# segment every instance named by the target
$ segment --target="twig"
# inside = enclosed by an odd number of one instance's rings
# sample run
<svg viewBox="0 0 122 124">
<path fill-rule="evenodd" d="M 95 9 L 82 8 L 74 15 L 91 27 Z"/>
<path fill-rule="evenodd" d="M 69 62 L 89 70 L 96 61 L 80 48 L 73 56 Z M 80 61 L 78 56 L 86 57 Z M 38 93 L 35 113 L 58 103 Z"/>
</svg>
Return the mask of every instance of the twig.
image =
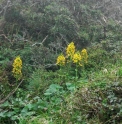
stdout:
<svg viewBox="0 0 122 124">
<path fill-rule="evenodd" d="M 36 6 L 34 5 L 39 4 L 39 1 L 36 1 L 35 3 L 30 6 L 31 7 Z"/>
<path fill-rule="evenodd" d="M 116 114 L 116 115 L 111 118 L 112 119 L 107 120 L 104 124 L 107 124 L 108 122 L 112 123 L 110 122 L 118 117 L 118 114 Z"/>
<path fill-rule="evenodd" d="M 41 45 L 42 44 L 43 46 L 43 44 L 47 38 L 49 36 L 47 35 L 43 40 L 41 43 L 35 43 L 31 46 L 34 46 L 38 44 Z"/>
<path fill-rule="evenodd" d="M 0 101 L 0 104 L 4 103 L 9 97 L 15 93 L 21 84 L 22 84 L 23 80 L 22 80 L 13 91 L 8 94 L 5 98 Z"/>
<path fill-rule="evenodd" d="M 9 39 L 8 38 L 5 34 L 1 34 L 0 36 L 4 36 L 4 38 L 8 40 L 10 42 L 12 41 Z"/>
</svg>

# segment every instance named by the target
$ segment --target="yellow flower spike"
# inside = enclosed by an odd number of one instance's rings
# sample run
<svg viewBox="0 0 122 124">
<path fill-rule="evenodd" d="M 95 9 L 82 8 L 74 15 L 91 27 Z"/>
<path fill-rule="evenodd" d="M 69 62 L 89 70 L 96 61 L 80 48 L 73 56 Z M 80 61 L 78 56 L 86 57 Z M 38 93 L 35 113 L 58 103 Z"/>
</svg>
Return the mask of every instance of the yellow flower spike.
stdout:
<svg viewBox="0 0 122 124">
<path fill-rule="evenodd" d="M 21 56 L 17 56 L 14 61 L 12 67 L 13 65 L 13 69 L 12 72 L 14 77 L 18 80 L 20 80 L 22 76 L 22 71 L 21 73 L 22 67 L 22 61 L 20 57 Z"/>
<path fill-rule="evenodd" d="M 77 63 L 80 64 L 81 59 L 82 59 L 80 54 L 81 53 L 77 52 L 73 55 L 73 60 L 72 58 L 73 63 Z"/>
<path fill-rule="evenodd" d="M 57 59 L 57 60 L 56 64 L 61 66 L 65 65 L 65 63 L 66 59 L 65 59 L 64 55 L 59 55 Z"/>
<path fill-rule="evenodd" d="M 75 46 L 73 42 L 71 42 L 67 47 L 66 52 L 67 56 L 72 58 L 75 52 Z"/>
<path fill-rule="evenodd" d="M 87 63 L 88 56 L 86 48 L 85 50 L 84 48 L 81 52 L 81 56 L 84 62 Z"/>
</svg>

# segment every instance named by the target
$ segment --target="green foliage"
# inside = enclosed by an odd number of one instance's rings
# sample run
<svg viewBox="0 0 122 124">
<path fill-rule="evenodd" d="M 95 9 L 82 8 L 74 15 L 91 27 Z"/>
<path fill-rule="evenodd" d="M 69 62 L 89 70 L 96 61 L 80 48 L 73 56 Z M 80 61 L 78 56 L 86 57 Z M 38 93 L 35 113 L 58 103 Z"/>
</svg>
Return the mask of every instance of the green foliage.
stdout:
<svg viewBox="0 0 122 124">
<path fill-rule="evenodd" d="M 35 0 L 34 5 L 34 7 L 32 1 L 28 2 L 24 3 L 26 2 L 21 1 L 15 4 L 14 0 L 13 2 L 13 6 L 9 8 L 5 14 L 5 18 L 6 22 L 3 30 L 6 35 L 10 34 L 10 40 L 14 41 L 14 35 L 21 35 L 21 37 L 24 33 L 24 37 L 30 40 L 35 41 L 35 40 L 39 42 L 44 40 L 43 39 L 47 36 L 48 36 L 44 44 L 48 45 L 52 42 L 56 43 L 60 41 L 61 42 L 67 44 L 68 41 L 72 41 L 72 40 L 76 41 L 79 45 L 83 45 L 85 46 L 90 43 L 92 42 L 99 41 L 104 38 L 104 34 L 102 33 L 103 27 L 101 24 L 96 24 L 96 19 L 101 19 L 101 12 L 98 10 L 96 10 L 90 5 L 86 2 L 83 4 L 76 1 L 68 1 L 64 2 L 58 1 L 52 1 L 42 0 L 37 4 Z"/>
<path fill-rule="evenodd" d="M 100 113 L 104 115 L 102 117 L 104 118 L 100 118 L 106 121 L 108 122 L 106 123 L 120 123 L 122 122 L 121 119 L 122 115 L 121 110 L 122 106 L 121 101 L 122 101 L 121 94 L 122 90 L 121 89 L 122 84 L 118 82 L 116 82 L 114 83 L 107 86 L 106 85 L 105 94 L 107 96 L 105 102 L 103 102 L 103 105 L 104 111 L 101 111 L 104 113 Z"/>
<path fill-rule="evenodd" d="M 39 69 L 38 69 L 34 72 L 33 73 L 29 80 L 28 81 L 29 83 L 27 87 L 28 87 L 28 91 L 29 90 L 36 95 L 39 94 L 40 94 L 46 90 L 48 86 L 55 83 L 57 84 L 61 84 L 65 83 L 62 81 L 66 80 L 63 78 L 65 78 L 64 76 L 59 73 L 61 72 L 51 72 L 53 71 L 48 72 L 42 68 L 41 68 Z"/>
<path fill-rule="evenodd" d="M 9 86 L 10 88 L 7 76 L 6 72 L 7 74 L 7 72 L 3 70 L 4 69 L 0 67 L 0 92 L 1 96 L 0 94 L 0 99 L 3 99 L 6 95 L 9 91 L 10 92 Z"/>
<path fill-rule="evenodd" d="M 105 62 L 104 60 L 108 60 L 109 59 L 109 55 L 108 55 L 107 51 L 106 51 L 99 46 L 97 45 L 95 45 L 89 49 L 88 54 L 89 52 L 88 65 L 87 63 L 88 69 L 90 68 L 99 69 L 104 65 L 105 65 L 104 61 Z"/>
<path fill-rule="evenodd" d="M 18 88 L 16 92 L 9 97 L 3 104 L 0 104 L 0 124 L 74 124 L 92 124 L 90 123 L 99 124 L 117 124 L 121 123 L 122 113 L 122 96 L 121 98 L 122 90 L 122 59 L 121 55 L 122 49 L 122 44 L 121 25 L 112 20 L 107 19 L 105 25 L 101 20 L 104 15 L 101 11 L 94 8 L 92 0 L 81 1 L 57 0 L 59 1 L 49 0 L 42 0 L 38 1 L 28 0 L 30 1 L 21 0 L 17 2 L 13 0 L 8 8 L 6 1 L 0 0 L 1 5 L 0 6 L 0 59 L 0 102 L 9 95 L 16 86 L 15 79 L 12 75 L 12 64 L 15 57 L 20 55 L 23 63 L 22 71 L 24 80 L 22 85 Z M 88 53 L 88 63 L 81 68 L 76 65 L 78 64 L 70 63 L 69 62 L 67 67 L 59 67 L 55 64 L 57 55 L 62 52 L 68 62 L 65 51 L 65 47 L 72 41 L 76 44 L 77 51 L 87 47 Z"/>
<path fill-rule="evenodd" d="M 31 118 L 27 117 L 29 118 L 22 118 L 22 116 L 19 120 L 19 123 L 17 124 L 48 124 L 50 122 L 45 118 L 43 118 L 39 116 Z"/>
<path fill-rule="evenodd" d="M 12 49 L 8 48 L 0 47 L 1 51 L 0 52 L 0 64 L 3 68 L 7 68 L 8 67 L 10 62 L 12 61 L 15 54 L 15 53 Z M 11 55 L 11 53 L 12 53 L 12 54 Z"/>
<path fill-rule="evenodd" d="M 54 94 L 58 95 L 61 91 L 59 91 L 63 88 L 57 84 L 52 84 L 48 87 L 50 88 L 46 90 L 44 94 L 45 96 L 54 95 Z"/>
<path fill-rule="evenodd" d="M 118 24 L 112 20 L 109 20 L 108 25 L 107 27 L 108 31 L 106 35 L 107 35 L 107 39 L 111 40 L 115 42 L 116 41 L 121 41 L 122 40 L 121 33 L 121 28 L 122 26 L 119 24 Z"/>
<path fill-rule="evenodd" d="M 5 21 L 9 22 L 10 23 L 14 23 L 12 22 L 16 23 L 20 23 L 18 24 L 22 23 L 23 19 L 21 13 L 20 15 L 20 11 L 17 7 L 16 5 L 16 7 L 14 6 L 8 9 L 6 14 L 5 15 Z"/>
<path fill-rule="evenodd" d="M 121 123 L 121 99 L 121 83 L 115 82 L 116 83 L 109 84 L 103 87 L 105 88 L 102 89 L 97 87 L 99 87 L 99 86 L 92 88 L 87 89 L 83 88 L 78 91 L 75 96 L 74 102 L 77 107 L 76 108 L 81 110 L 85 110 L 83 114 L 85 118 L 92 118 L 97 115 L 100 121 L 104 122 L 105 123 Z M 92 85 L 94 85 L 93 83 Z"/>
<path fill-rule="evenodd" d="M 0 114 L 1 120 L 0 121 L 4 123 L 5 120 L 6 123 L 11 122 L 17 120 L 18 120 L 19 117 L 24 116 L 31 115 L 31 113 L 25 113 L 28 111 L 24 112 L 23 113 L 23 109 L 22 109 L 26 104 L 27 101 L 22 99 L 23 98 L 18 98 L 14 99 L 11 99 L 11 102 L 8 102 L 8 101 L 3 104 L 0 105 L 1 109 L 1 113 Z"/>
<path fill-rule="evenodd" d="M 122 67 L 120 67 L 118 71 L 118 76 L 121 77 L 122 77 Z"/>
</svg>

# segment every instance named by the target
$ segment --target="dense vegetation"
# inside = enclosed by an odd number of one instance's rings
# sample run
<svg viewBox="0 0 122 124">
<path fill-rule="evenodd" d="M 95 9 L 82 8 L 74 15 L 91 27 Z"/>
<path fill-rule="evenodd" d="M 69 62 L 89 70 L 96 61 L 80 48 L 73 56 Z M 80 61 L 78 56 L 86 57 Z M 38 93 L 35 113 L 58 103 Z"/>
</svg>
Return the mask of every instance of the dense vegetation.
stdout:
<svg viewBox="0 0 122 124">
<path fill-rule="evenodd" d="M 122 43 L 122 26 L 114 20 L 106 18 L 101 10 L 94 8 L 94 2 L 91 0 L 35 0 L 13 0 L 9 1 L 5 0 L 0 0 L 0 75 L 0 124 L 93 124 L 122 124 Z"/>
</svg>

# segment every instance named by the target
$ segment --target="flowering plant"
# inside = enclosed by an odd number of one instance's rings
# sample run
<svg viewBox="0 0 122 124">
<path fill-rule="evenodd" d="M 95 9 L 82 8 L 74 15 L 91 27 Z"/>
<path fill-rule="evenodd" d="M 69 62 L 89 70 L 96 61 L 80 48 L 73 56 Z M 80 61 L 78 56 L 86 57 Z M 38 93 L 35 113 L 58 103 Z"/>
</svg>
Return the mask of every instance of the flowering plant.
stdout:
<svg viewBox="0 0 122 124">
<path fill-rule="evenodd" d="M 73 56 L 72 61 L 74 62 L 72 63 L 79 64 L 81 66 L 82 66 L 81 61 L 82 60 L 81 55 L 79 52 L 76 52 Z"/>
<path fill-rule="evenodd" d="M 74 67 L 76 67 L 75 72 L 76 70 L 76 78 L 77 76 L 78 66 L 84 66 L 84 64 L 88 62 L 87 59 L 88 61 L 88 57 L 87 50 L 85 49 L 81 50 L 81 53 L 80 51 L 76 51 L 76 50 L 75 46 L 73 42 L 72 42 L 67 46 L 66 51 L 66 56 L 65 56 L 62 54 L 61 54 L 57 57 L 57 61 L 56 64 L 60 66 L 64 66 L 68 65 L 68 67 L 71 67 L 72 63 L 73 64 L 77 65 Z"/>
<path fill-rule="evenodd" d="M 81 56 L 84 63 L 85 63 L 89 62 L 87 61 L 88 57 L 87 51 L 88 50 L 84 49 L 81 51 Z"/>
<path fill-rule="evenodd" d="M 61 66 L 65 65 L 65 59 L 64 54 L 63 56 L 62 54 L 58 56 L 56 64 Z"/>
<path fill-rule="evenodd" d="M 75 52 L 75 46 L 73 42 L 72 42 L 67 46 L 66 51 L 67 56 L 72 58 Z"/>
<path fill-rule="evenodd" d="M 18 80 L 20 80 L 22 77 L 22 70 L 21 72 L 22 68 L 22 61 L 20 57 L 21 56 L 17 56 L 14 61 L 12 66 L 13 66 L 12 72 L 14 77 Z"/>
</svg>

